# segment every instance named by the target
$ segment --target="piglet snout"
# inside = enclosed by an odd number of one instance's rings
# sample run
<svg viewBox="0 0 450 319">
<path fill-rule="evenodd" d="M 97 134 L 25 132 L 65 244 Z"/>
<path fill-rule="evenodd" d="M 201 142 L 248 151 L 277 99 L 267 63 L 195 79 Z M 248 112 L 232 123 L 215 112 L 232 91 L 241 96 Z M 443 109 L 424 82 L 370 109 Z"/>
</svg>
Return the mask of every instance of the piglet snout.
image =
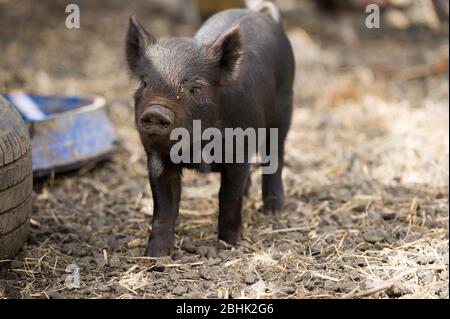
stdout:
<svg viewBox="0 0 450 319">
<path fill-rule="evenodd" d="M 173 127 L 175 117 L 174 112 L 165 107 L 158 105 L 152 105 L 141 115 L 140 119 L 140 123 L 142 128 L 146 133 L 150 135 L 163 136 L 169 134 Z"/>
</svg>

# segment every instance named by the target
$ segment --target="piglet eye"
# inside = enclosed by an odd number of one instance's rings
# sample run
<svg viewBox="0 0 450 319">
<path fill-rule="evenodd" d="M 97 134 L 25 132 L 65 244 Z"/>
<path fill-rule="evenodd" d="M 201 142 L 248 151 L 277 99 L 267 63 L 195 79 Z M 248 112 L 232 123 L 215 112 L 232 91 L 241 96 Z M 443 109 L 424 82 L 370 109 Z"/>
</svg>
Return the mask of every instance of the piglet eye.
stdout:
<svg viewBox="0 0 450 319">
<path fill-rule="evenodd" d="M 199 86 L 192 86 L 190 89 L 190 93 L 194 95 L 198 95 L 201 91 L 201 87 Z"/>
</svg>

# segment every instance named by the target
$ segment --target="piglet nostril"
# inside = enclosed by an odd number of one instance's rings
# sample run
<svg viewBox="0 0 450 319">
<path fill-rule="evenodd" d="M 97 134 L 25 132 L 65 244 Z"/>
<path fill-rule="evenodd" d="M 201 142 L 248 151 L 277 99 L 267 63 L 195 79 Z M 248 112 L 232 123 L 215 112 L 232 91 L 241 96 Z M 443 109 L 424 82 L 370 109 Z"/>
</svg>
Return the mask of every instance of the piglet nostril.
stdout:
<svg viewBox="0 0 450 319">
<path fill-rule="evenodd" d="M 145 124 L 150 124 L 150 125 L 154 123 L 154 118 L 151 116 L 145 116 L 144 118 L 144 115 L 141 119 L 141 122 Z"/>
<path fill-rule="evenodd" d="M 157 123 L 161 126 L 165 126 L 164 127 L 171 125 L 169 124 L 172 124 L 170 120 L 166 118 L 162 117 L 154 120 L 159 122 Z"/>
<path fill-rule="evenodd" d="M 140 119 L 142 125 L 144 130 L 151 134 L 160 135 L 167 134 L 169 130 L 173 124 L 174 120 L 174 113 L 170 110 L 166 108 L 159 105 L 155 105 L 148 108 L 142 115 Z"/>
</svg>

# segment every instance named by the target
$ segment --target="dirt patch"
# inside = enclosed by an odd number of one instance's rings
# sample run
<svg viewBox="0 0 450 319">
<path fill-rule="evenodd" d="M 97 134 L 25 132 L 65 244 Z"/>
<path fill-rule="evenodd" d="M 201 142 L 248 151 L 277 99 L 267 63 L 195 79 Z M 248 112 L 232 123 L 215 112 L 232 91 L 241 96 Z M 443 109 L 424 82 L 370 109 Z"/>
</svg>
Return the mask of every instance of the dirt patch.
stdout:
<svg viewBox="0 0 450 319">
<path fill-rule="evenodd" d="M 448 145 L 448 24 L 438 32 L 419 27 L 404 31 L 389 29 L 369 31 L 360 27 L 362 17 L 355 13 L 348 17 L 357 31 L 357 41 L 348 45 L 325 26 L 333 18 L 311 19 L 318 14 L 311 5 L 299 5 L 286 14 L 289 32 L 297 57 L 296 106 L 292 130 L 288 140 L 285 177 L 287 193 L 286 208 L 280 216 L 264 216 L 261 211 L 260 180 L 255 167 L 254 182 L 244 210 L 244 240 L 235 249 L 217 241 L 217 208 L 218 176 L 186 172 L 173 256 L 159 259 L 143 258 L 152 210 L 151 192 L 148 185 L 145 156 L 133 126 L 132 93 L 135 83 L 128 77 L 123 57 L 123 38 L 129 13 L 139 12 L 142 20 L 158 35 L 192 34 L 193 28 L 151 11 L 147 2 L 129 1 L 125 9 L 120 1 L 82 2 L 82 29 L 73 31 L 63 28 L 64 10 L 47 0 L 38 11 L 32 1 L 0 3 L 0 42 L 2 49 L 0 91 L 16 88 L 47 93 L 71 93 L 100 94 L 108 97 L 110 114 L 123 141 L 120 151 L 108 162 L 70 174 L 37 182 L 29 242 L 13 261 L 5 262 L 0 275 L 0 297 L 45 298 L 247 298 L 358 298 L 448 298 Z M 68 289 L 65 284 L 67 265 L 79 266 L 81 283 L 79 289 Z"/>
</svg>

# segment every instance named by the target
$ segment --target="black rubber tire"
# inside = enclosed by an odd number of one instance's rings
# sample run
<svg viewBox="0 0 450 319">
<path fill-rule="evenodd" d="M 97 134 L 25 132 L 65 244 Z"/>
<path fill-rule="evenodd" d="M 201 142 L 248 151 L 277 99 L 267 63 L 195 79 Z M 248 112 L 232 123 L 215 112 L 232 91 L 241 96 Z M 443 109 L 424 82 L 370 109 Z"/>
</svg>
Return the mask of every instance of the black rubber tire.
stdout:
<svg viewBox="0 0 450 319">
<path fill-rule="evenodd" d="M 25 124 L 16 110 L 0 94 L 0 261 L 13 257 L 20 249 L 27 238 L 32 207 L 32 188 L 33 178 L 32 171 L 31 148 L 28 131 Z"/>
</svg>

